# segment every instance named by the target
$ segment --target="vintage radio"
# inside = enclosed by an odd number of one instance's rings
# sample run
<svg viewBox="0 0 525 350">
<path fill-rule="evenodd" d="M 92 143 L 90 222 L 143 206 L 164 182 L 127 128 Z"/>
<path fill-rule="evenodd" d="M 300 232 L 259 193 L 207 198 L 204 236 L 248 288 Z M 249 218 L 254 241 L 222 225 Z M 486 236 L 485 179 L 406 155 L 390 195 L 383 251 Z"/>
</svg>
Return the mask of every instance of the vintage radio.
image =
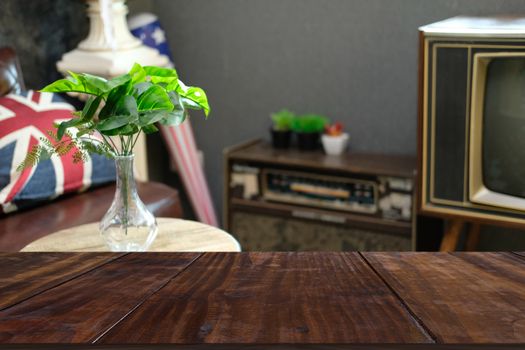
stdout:
<svg viewBox="0 0 525 350">
<path fill-rule="evenodd" d="M 275 169 L 264 169 L 262 173 L 262 197 L 267 200 L 324 208 L 339 210 L 374 214 L 378 211 L 377 193 L 378 191 L 376 182 L 371 181 L 330 176 L 325 176 L 301 172 L 294 172 Z"/>
<path fill-rule="evenodd" d="M 347 177 L 325 175 L 321 173 L 315 173 L 249 166 L 241 163 L 233 164 L 230 186 L 233 198 L 239 198 L 254 201 L 287 203 L 303 207 L 322 209 L 331 209 L 333 216 L 323 216 L 327 218 L 332 218 L 339 212 L 349 212 L 380 217 L 387 220 L 411 221 L 412 217 L 412 179 L 381 176 L 369 176 L 363 179 Z M 333 218 L 325 221 L 334 221 Z M 334 220 L 343 222 L 345 220 Z"/>
</svg>

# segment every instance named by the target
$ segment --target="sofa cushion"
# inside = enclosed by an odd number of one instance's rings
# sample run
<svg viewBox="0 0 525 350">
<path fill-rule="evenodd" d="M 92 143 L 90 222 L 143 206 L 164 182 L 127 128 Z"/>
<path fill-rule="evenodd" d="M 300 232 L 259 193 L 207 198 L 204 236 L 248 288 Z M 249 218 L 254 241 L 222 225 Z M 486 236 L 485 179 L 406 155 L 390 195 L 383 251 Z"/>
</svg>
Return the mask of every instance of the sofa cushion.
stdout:
<svg viewBox="0 0 525 350">
<path fill-rule="evenodd" d="M 6 213 L 22 208 L 28 208 L 48 201 L 66 193 L 83 191 L 92 186 L 115 181 L 115 171 L 113 162 L 99 155 L 91 155 L 86 162 L 74 162 L 73 157 L 74 149 L 62 157 L 54 156 L 50 159 L 39 162 L 36 166 L 17 171 L 18 166 L 33 146 L 39 143 L 41 138 L 46 138 L 54 142 L 47 132 L 55 129 L 53 124 L 64 120 L 71 119 L 74 109 L 70 104 L 66 103 L 56 94 L 28 91 L 21 94 L 9 94 L 0 98 L 0 198 L 1 212 Z"/>
</svg>

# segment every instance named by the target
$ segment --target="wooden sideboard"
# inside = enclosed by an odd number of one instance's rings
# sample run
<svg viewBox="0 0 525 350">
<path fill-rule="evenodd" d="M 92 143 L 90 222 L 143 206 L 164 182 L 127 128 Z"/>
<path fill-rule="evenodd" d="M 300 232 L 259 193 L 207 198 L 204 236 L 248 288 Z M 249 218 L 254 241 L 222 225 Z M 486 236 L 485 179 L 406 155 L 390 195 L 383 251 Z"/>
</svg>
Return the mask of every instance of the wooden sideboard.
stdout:
<svg viewBox="0 0 525 350">
<path fill-rule="evenodd" d="M 224 223 L 226 230 L 237 237 L 244 249 L 261 251 L 290 250 L 415 250 L 416 234 L 415 178 L 416 158 L 411 156 L 355 153 L 351 152 L 340 156 L 325 155 L 322 151 L 300 151 L 296 149 L 278 150 L 263 140 L 253 140 L 224 150 L 224 182 Z M 274 193 L 268 189 L 273 183 L 269 176 L 294 177 L 316 190 L 316 186 L 332 187 L 333 181 L 349 182 L 360 196 L 349 204 L 300 198 L 289 193 Z"/>
</svg>

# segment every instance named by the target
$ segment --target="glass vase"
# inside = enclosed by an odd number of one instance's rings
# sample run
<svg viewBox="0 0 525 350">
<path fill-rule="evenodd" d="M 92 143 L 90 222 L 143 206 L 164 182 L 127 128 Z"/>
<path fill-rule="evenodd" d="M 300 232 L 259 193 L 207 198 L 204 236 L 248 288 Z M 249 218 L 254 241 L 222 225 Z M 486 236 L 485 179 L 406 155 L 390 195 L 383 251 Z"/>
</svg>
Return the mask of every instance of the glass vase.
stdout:
<svg viewBox="0 0 525 350">
<path fill-rule="evenodd" d="M 146 251 L 156 237 L 158 230 L 155 218 L 140 199 L 137 192 L 133 169 L 133 163 L 134 155 L 128 156 L 118 156 L 115 158 L 116 170 L 116 190 L 114 199 L 109 209 L 102 219 L 99 226 L 101 235 L 107 245 L 111 251 Z"/>
</svg>

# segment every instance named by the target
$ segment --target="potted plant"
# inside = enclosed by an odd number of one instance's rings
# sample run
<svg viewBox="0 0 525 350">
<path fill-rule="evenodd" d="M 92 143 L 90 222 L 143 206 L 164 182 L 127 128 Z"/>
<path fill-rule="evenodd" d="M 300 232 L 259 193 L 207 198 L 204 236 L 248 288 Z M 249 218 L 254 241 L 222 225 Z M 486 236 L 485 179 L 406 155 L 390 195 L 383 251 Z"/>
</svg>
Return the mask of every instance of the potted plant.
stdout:
<svg viewBox="0 0 525 350">
<path fill-rule="evenodd" d="M 346 148 L 348 143 L 349 137 L 348 133 L 343 132 L 343 126 L 340 122 L 325 126 L 325 132 L 322 136 L 322 142 L 325 153 L 329 155 L 339 155 L 343 153 Z"/>
<path fill-rule="evenodd" d="M 291 134 L 291 129 L 292 123 L 295 117 L 294 113 L 286 109 L 283 109 L 278 112 L 271 114 L 271 118 L 273 122 L 273 125 L 271 129 L 272 143 L 273 147 L 279 149 L 285 149 L 289 148 L 290 144 Z"/>
<path fill-rule="evenodd" d="M 115 160 L 116 168 L 116 193 L 112 204 L 100 223 L 100 231 L 111 251 L 145 251 L 157 236 L 157 226 L 155 218 L 138 197 L 133 172 L 133 149 L 140 133 L 153 133 L 157 131 L 156 123 L 167 125 L 177 125 L 183 122 L 186 116 L 186 109 L 202 109 L 207 117 L 210 110 L 205 92 L 201 88 L 185 86 L 178 78 L 177 72 L 173 69 L 135 64 L 128 73 L 109 80 L 88 74 L 70 72 L 69 78 L 57 80 L 40 91 L 63 93 L 72 92 L 90 95 L 82 111 L 73 113 L 75 118 L 59 123 L 56 131 L 50 131 L 53 141 L 43 138 L 41 143 L 30 150 L 20 168 L 33 166 L 40 160 L 73 152 L 74 161 L 80 162 L 86 159 L 88 153 L 95 153 L 104 155 Z"/>
<path fill-rule="evenodd" d="M 328 120 L 325 116 L 314 114 L 307 114 L 294 118 L 292 125 L 292 130 L 296 133 L 297 137 L 298 145 L 299 149 L 304 150 L 316 150 L 319 146 L 319 139 L 320 135 L 323 131 L 325 126 L 328 122 Z"/>
</svg>

